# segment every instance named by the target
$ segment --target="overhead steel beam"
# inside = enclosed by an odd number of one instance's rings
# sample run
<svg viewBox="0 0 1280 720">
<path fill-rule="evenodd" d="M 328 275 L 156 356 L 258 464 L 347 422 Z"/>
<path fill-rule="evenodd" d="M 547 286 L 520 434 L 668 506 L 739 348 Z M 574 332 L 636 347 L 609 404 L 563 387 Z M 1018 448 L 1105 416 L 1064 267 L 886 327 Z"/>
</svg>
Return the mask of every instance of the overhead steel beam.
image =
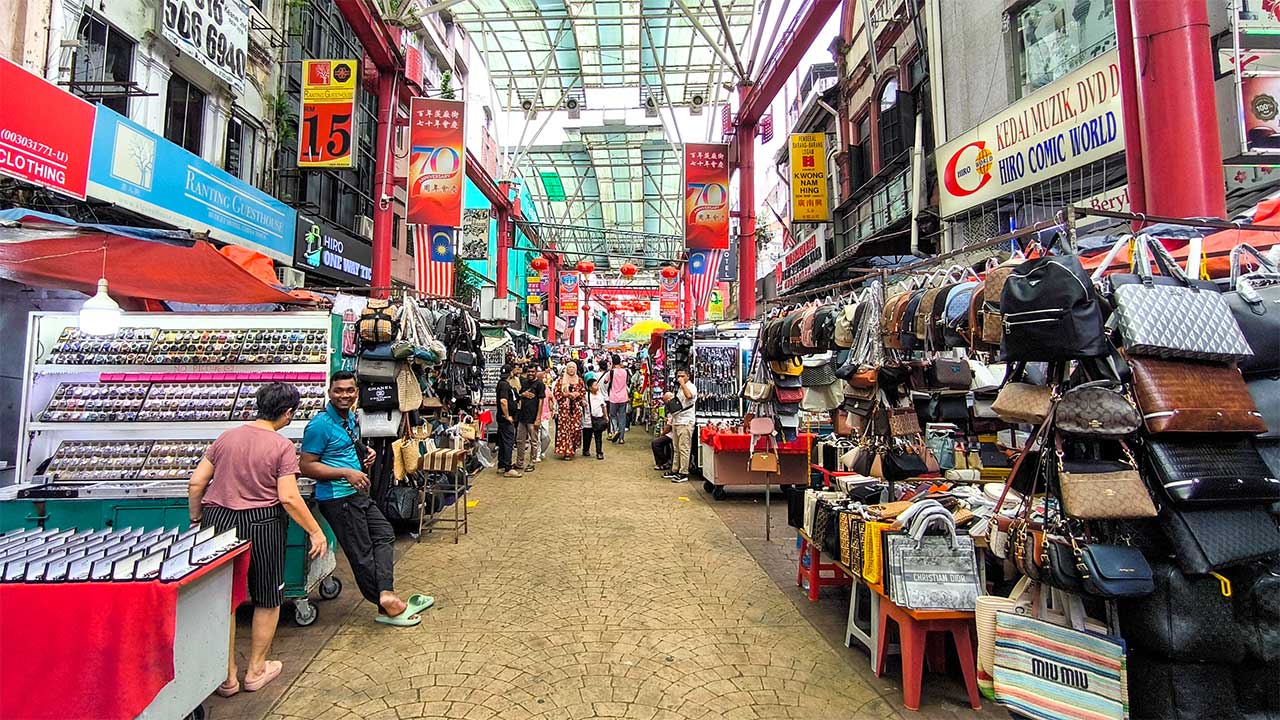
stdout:
<svg viewBox="0 0 1280 720">
<path fill-rule="evenodd" d="M 719 42 L 714 39 L 691 10 L 685 0 L 676 0 L 676 2 L 681 9 L 685 16 L 690 22 L 696 31 L 700 34 L 710 47 L 721 59 L 726 64 L 732 67 L 736 67 L 733 60 L 725 52 L 720 46 Z M 735 70 L 735 74 L 741 79 L 746 79 L 739 73 Z M 731 38 L 727 39 L 731 42 Z"/>
<path fill-rule="evenodd" d="M 773 54 L 777 60 L 766 61 L 763 74 L 750 88 L 743 100 L 738 112 L 738 126 L 755 126 L 768 109 L 770 104 L 794 72 L 814 41 L 822 31 L 827 21 L 841 4 L 841 0 L 811 0 L 808 6 L 798 14 L 789 32 L 784 35 L 784 44 Z M 740 133 L 736 142 L 742 142 Z"/>
<path fill-rule="evenodd" d="M 713 0 L 713 4 L 724 33 L 725 43 L 728 47 L 733 57 L 736 69 L 740 77 L 748 77 L 748 73 L 746 68 L 743 64 L 737 48 L 732 36 L 729 24 L 722 5 L 721 0 Z"/>
<path fill-rule="evenodd" d="M 403 68 L 403 58 L 399 48 L 392 38 L 390 30 L 378 12 L 369 4 L 368 0 L 336 0 L 337 7 L 354 32 L 365 52 L 381 72 L 396 72 Z"/>
</svg>

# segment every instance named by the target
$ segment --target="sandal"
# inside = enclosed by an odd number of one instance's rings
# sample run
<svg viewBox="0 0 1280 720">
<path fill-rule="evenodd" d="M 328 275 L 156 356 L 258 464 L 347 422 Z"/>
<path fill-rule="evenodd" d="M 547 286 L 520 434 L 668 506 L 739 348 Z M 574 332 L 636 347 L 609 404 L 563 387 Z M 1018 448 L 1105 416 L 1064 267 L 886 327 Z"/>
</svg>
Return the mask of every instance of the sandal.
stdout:
<svg viewBox="0 0 1280 720">
<path fill-rule="evenodd" d="M 407 609 L 414 614 L 419 613 L 433 606 L 435 601 L 434 597 L 421 594 L 412 594 L 406 601 Z"/>
<path fill-rule="evenodd" d="M 229 698 L 239 693 L 241 689 L 241 685 L 239 681 L 235 679 L 234 684 L 229 685 L 225 682 L 219 686 L 215 691 L 217 695 L 225 698 Z"/>
<path fill-rule="evenodd" d="M 265 669 L 262 675 L 256 679 L 251 681 L 246 674 L 244 689 L 249 692 L 254 692 L 259 690 L 280 675 L 283 666 L 280 661 L 267 660 L 265 664 Z"/>
<path fill-rule="evenodd" d="M 379 623 L 386 624 L 398 627 L 412 627 L 421 623 L 421 619 L 420 615 L 413 613 L 411 607 L 407 607 L 401 614 L 394 616 L 390 616 L 383 614 L 379 614 L 375 617 L 375 621 Z"/>
</svg>

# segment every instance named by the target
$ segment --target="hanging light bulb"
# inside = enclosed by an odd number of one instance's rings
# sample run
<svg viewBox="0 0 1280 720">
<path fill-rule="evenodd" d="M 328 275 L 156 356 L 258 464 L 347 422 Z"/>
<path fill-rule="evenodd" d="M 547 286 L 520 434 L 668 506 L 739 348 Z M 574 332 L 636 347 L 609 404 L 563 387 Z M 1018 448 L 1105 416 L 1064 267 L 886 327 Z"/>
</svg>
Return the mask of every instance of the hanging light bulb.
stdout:
<svg viewBox="0 0 1280 720">
<path fill-rule="evenodd" d="M 105 277 L 99 279 L 96 294 L 87 300 L 79 311 L 78 322 L 78 327 L 81 332 L 92 335 L 113 335 L 120 329 L 122 314 L 121 308 L 108 294 L 108 283 Z"/>
</svg>

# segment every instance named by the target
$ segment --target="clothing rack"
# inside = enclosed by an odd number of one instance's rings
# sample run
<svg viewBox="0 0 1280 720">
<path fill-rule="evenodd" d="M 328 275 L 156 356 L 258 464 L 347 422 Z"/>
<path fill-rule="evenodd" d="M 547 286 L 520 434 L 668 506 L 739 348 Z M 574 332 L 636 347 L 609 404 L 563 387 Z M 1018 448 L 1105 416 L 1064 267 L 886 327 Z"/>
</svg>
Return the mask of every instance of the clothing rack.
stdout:
<svg viewBox="0 0 1280 720">
<path fill-rule="evenodd" d="M 396 287 L 306 287 L 305 290 L 322 294 L 335 293 L 358 294 L 389 294 L 394 297 L 402 297 L 407 294 L 415 297 L 420 300 L 441 304 L 449 305 L 462 310 L 473 311 L 473 308 L 446 297 L 433 295 L 420 291 L 408 288 Z"/>
<path fill-rule="evenodd" d="M 1074 212 L 1080 215 L 1100 217 L 1147 224 L 1152 223 L 1163 223 L 1208 229 L 1229 230 L 1244 230 L 1268 232 L 1280 232 L 1280 225 L 1266 225 L 1247 222 L 1200 218 L 1182 218 L 1154 215 L 1143 213 L 1135 213 L 1103 210 L 1090 207 L 1074 207 Z"/>
</svg>

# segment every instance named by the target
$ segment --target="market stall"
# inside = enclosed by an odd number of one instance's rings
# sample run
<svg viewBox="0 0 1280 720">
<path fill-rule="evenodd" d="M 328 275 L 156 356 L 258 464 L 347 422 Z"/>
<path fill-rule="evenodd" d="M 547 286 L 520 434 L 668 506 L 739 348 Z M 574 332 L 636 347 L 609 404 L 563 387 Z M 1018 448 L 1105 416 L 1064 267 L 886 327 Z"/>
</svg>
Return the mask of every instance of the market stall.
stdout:
<svg viewBox="0 0 1280 720">
<path fill-rule="evenodd" d="M 809 434 L 802 434 L 792 440 L 775 444 L 781 469 L 772 477 L 749 469 L 753 436 L 736 428 L 714 425 L 702 425 L 698 433 L 698 462 L 704 481 L 704 488 L 717 499 L 724 498 L 725 486 L 762 486 L 766 484 L 807 484 L 810 448 L 815 438 Z M 757 438 L 755 450 L 766 450 L 769 444 Z"/>
</svg>

